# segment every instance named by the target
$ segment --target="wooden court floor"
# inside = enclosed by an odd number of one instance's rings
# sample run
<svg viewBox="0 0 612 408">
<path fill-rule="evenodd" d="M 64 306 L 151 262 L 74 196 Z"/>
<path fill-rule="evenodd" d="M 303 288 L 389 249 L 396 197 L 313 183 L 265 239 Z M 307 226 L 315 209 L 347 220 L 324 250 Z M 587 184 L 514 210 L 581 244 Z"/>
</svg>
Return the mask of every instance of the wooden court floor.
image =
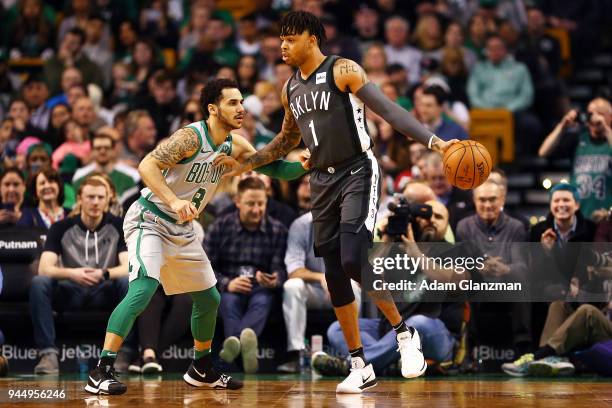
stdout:
<svg viewBox="0 0 612 408">
<path fill-rule="evenodd" d="M 313 379 L 309 377 L 261 375 L 244 377 L 245 387 L 238 391 L 220 391 L 195 389 L 185 385 L 177 374 L 171 374 L 156 378 L 122 377 L 128 384 L 128 392 L 120 396 L 94 396 L 83 391 L 84 381 L 73 375 L 39 377 L 23 376 L 0 379 L 0 407 L 128 407 L 133 408 L 145 406 L 168 407 L 256 407 L 325 408 L 329 407 L 358 408 L 390 407 L 463 408 L 532 407 L 553 408 L 612 407 L 612 383 L 609 379 L 591 378 L 577 378 L 569 380 L 551 379 L 517 379 L 498 376 L 435 378 L 404 380 L 393 378 L 380 378 L 378 386 L 361 395 L 336 395 L 335 389 L 338 379 Z M 18 400 L 8 398 L 9 390 L 29 390 L 64 390 L 65 398 L 61 400 L 22 399 Z"/>
</svg>

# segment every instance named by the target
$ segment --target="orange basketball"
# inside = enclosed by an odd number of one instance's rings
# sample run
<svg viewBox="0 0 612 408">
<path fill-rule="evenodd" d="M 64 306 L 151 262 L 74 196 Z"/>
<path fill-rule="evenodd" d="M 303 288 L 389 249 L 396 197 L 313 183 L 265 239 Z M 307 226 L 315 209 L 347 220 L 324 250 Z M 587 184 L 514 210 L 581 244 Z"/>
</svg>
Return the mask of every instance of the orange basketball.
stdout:
<svg viewBox="0 0 612 408">
<path fill-rule="evenodd" d="M 492 169 L 492 160 L 490 155 L 486 148 L 481 144 L 472 140 L 465 140 L 454 144 L 448 149 L 444 155 L 443 160 L 444 171 L 447 178 L 450 183 L 458 188 L 466 190 L 475 188 L 486 181 Z"/>
</svg>

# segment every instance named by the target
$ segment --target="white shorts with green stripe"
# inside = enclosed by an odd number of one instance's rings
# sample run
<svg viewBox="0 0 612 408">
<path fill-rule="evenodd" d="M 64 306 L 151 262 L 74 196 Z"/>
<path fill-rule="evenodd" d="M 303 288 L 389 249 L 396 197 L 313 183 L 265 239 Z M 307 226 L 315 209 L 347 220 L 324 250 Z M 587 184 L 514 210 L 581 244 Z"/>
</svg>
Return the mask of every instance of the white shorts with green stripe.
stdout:
<svg viewBox="0 0 612 408">
<path fill-rule="evenodd" d="M 192 222 L 183 224 L 177 224 L 158 216 L 138 202 L 133 203 L 126 214 L 123 226 L 129 259 L 129 278 L 130 282 L 142 276 L 147 276 L 156 280 L 161 283 L 167 295 L 199 291 L 209 289 L 217 283 L 211 264 L 197 236 Z"/>
</svg>

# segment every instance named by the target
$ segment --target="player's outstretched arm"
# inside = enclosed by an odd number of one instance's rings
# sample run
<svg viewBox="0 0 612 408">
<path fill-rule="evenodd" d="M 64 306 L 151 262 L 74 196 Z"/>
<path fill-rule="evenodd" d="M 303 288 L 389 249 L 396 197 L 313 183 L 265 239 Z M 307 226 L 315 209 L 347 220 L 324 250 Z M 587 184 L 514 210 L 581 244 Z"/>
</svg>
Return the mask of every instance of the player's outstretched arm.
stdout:
<svg viewBox="0 0 612 408">
<path fill-rule="evenodd" d="M 183 159 L 191 156 L 196 153 L 200 147 L 199 139 L 195 130 L 188 128 L 182 128 L 177 131 L 169 138 L 162 142 L 142 160 L 138 168 L 140 174 L 144 183 L 150 190 L 176 213 L 181 221 L 187 221 L 197 216 L 197 210 L 191 202 L 184 200 L 180 200 L 172 190 L 168 186 L 162 173 L 163 170 L 171 168 Z"/>
<path fill-rule="evenodd" d="M 231 172 L 240 168 L 241 164 L 257 153 L 257 151 L 243 136 L 236 134 L 232 134 L 233 146 L 231 156 L 220 154 L 215 158 L 214 163 L 216 166 L 223 165 Z M 301 177 L 308 169 L 309 164 L 308 159 L 304 157 L 301 162 L 291 162 L 283 160 L 276 160 L 270 163 L 255 169 L 258 172 L 269 176 L 275 178 L 286 180 L 292 180 Z"/>
<path fill-rule="evenodd" d="M 371 109 L 385 120 L 395 129 L 406 136 L 410 137 L 431 149 L 443 153 L 454 141 L 446 142 L 436 136 L 425 128 L 407 111 L 386 97 L 378 87 L 369 81 L 362 67 L 354 61 L 347 59 L 339 59 L 334 65 L 334 79 L 337 86 L 340 90 L 352 93 L 362 100 L 367 107 Z"/>
<path fill-rule="evenodd" d="M 301 136 L 298 126 L 289 108 L 286 91 L 287 83 L 285 83 L 282 92 L 281 99 L 285 112 L 281 130 L 274 139 L 263 148 L 249 157 L 242 163 L 240 167 L 224 175 L 224 177 L 230 177 L 258 168 L 284 156 L 299 144 Z"/>
</svg>

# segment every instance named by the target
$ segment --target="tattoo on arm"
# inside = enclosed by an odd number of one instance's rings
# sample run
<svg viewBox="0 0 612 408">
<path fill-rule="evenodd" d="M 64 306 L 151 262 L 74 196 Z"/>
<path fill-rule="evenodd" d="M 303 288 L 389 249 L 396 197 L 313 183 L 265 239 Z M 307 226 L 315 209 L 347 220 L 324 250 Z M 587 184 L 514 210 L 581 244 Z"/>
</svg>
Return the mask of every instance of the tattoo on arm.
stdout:
<svg viewBox="0 0 612 408">
<path fill-rule="evenodd" d="M 291 151 L 294 147 L 298 145 L 301 139 L 301 135 L 293 114 L 285 106 L 285 113 L 281 131 L 270 143 L 253 155 L 248 158 L 245 163 L 250 164 L 253 169 L 267 164 L 284 156 Z"/>
<path fill-rule="evenodd" d="M 339 59 L 335 64 L 334 71 L 336 83 L 338 87 L 346 92 L 350 92 L 351 90 L 362 86 L 368 82 L 366 74 L 362 67 L 354 61 L 347 59 Z"/>
<path fill-rule="evenodd" d="M 263 148 L 245 160 L 244 165 L 248 166 L 252 169 L 258 168 L 284 156 L 300 143 L 301 135 L 298 126 L 292 113 L 289 107 L 289 103 L 287 99 L 287 81 L 283 87 L 281 94 L 281 100 L 285 110 L 284 117 L 281 130 L 272 141 Z"/>
<path fill-rule="evenodd" d="M 171 167 L 186 157 L 194 153 L 199 147 L 199 141 L 196 133 L 193 129 L 187 128 L 182 128 L 177 131 L 168 139 L 158 145 L 149 155 L 166 167 Z"/>
<path fill-rule="evenodd" d="M 349 60 L 340 60 L 340 73 L 341 75 L 345 74 L 348 74 L 352 72 L 357 73 L 358 71 L 357 67 L 354 65 L 356 64 Z"/>
</svg>

